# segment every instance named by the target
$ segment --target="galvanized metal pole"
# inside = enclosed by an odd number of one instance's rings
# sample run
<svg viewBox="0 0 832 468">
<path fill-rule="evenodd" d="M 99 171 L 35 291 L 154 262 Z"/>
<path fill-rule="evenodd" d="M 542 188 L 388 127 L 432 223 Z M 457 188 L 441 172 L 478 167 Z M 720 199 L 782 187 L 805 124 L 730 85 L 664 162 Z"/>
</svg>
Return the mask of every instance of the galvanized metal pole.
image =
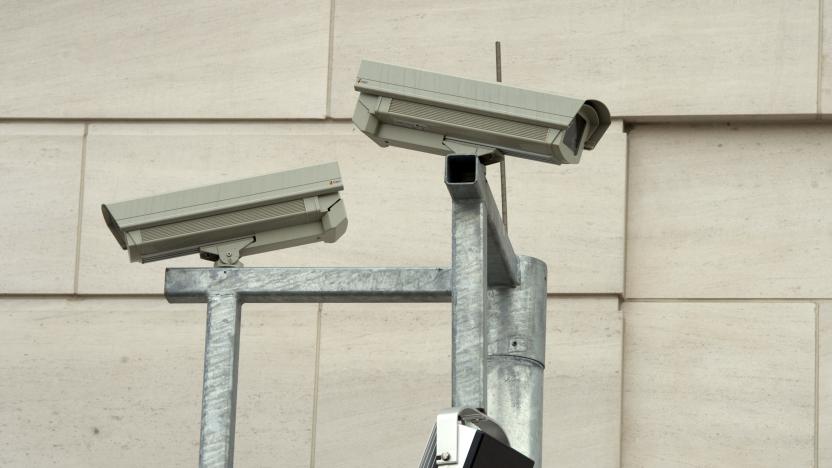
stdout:
<svg viewBox="0 0 832 468">
<path fill-rule="evenodd" d="M 547 265 L 537 258 L 518 256 L 520 284 L 514 288 L 493 288 L 490 292 L 488 324 L 488 415 L 499 423 L 507 435 L 512 447 L 534 460 L 536 467 L 542 466 L 542 431 L 543 387 L 546 335 Z"/>
<path fill-rule="evenodd" d="M 447 157 L 445 182 L 453 201 L 454 217 L 452 286 L 454 322 L 452 359 L 454 363 L 453 386 L 454 406 L 485 407 L 488 415 L 499 423 L 508 436 L 512 447 L 540 464 L 542 449 L 542 420 L 543 374 L 545 358 L 546 304 L 547 295 L 546 264 L 538 259 L 516 256 L 503 224 L 499 223 L 496 206 L 485 176 L 484 166 L 475 155 L 453 155 Z M 469 326 L 481 318 L 476 302 L 487 292 L 486 338 L 487 351 L 486 355 L 476 355 L 479 335 L 472 328 L 460 329 L 455 327 L 462 321 Z M 484 362 L 486 366 L 486 376 L 480 381 L 487 386 L 483 406 L 477 406 L 479 381 L 460 381 L 478 371 Z M 480 247 L 481 228 L 483 222 L 486 228 L 484 249 Z M 486 282 L 482 282 L 480 262 L 484 262 Z"/>
<path fill-rule="evenodd" d="M 487 282 L 487 211 L 481 199 L 454 199 L 452 209 L 452 406 L 487 409 L 486 333 Z"/>
<path fill-rule="evenodd" d="M 178 268 L 166 270 L 165 295 L 170 303 L 208 303 L 203 382 L 202 417 L 200 435 L 200 468 L 233 468 L 236 403 L 240 332 L 241 304 L 247 302 L 287 303 L 308 302 L 449 302 L 451 298 L 451 270 L 439 268 Z"/>
<path fill-rule="evenodd" d="M 202 418 L 200 440 L 200 454 L 199 467 L 204 468 L 233 468 L 238 364 L 239 356 L 241 305 L 235 293 L 224 291 L 219 293 L 208 293 L 208 310 L 206 332 L 203 383 Z"/>
<path fill-rule="evenodd" d="M 206 303 L 206 294 L 222 292 L 235 293 L 241 303 L 388 303 L 451 302 L 451 270 L 444 268 L 247 268 L 171 268 L 166 270 L 165 285 L 165 296 L 170 303 Z"/>
<path fill-rule="evenodd" d="M 487 409 L 488 403 L 487 347 L 488 343 L 487 331 L 488 287 L 514 287 L 519 282 L 518 261 L 504 228 L 499 219 L 499 215 L 485 175 L 485 167 L 476 155 L 451 155 L 446 158 L 445 183 L 452 198 L 453 220 L 452 245 L 452 373 L 452 403 L 454 407 L 467 407 Z"/>
</svg>

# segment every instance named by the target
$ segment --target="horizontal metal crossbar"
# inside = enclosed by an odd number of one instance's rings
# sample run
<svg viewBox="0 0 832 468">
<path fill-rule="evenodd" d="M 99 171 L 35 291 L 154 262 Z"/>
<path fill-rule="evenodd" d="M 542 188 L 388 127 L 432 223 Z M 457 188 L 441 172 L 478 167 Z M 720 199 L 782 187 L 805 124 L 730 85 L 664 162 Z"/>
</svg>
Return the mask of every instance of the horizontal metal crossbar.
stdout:
<svg viewBox="0 0 832 468">
<path fill-rule="evenodd" d="M 223 292 L 234 293 L 240 302 L 257 303 L 333 303 L 368 302 L 385 303 L 408 302 L 451 302 L 451 270 L 446 268 L 170 268 L 166 270 L 165 285 L 165 296 L 170 303 L 206 303 L 209 295 Z"/>
</svg>

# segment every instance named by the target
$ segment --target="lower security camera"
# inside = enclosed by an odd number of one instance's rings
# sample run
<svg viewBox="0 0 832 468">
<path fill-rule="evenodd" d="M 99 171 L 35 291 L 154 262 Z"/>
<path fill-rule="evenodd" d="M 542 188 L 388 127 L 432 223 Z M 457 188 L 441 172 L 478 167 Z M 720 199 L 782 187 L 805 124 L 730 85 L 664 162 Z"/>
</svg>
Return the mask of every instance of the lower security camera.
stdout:
<svg viewBox="0 0 832 468">
<path fill-rule="evenodd" d="M 497 423 L 481 411 L 471 408 L 451 408 L 441 412 L 437 417 L 437 422 L 431 435 L 420 464 L 418 468 L 533 468 L 535 462 L 512 448 L 504 432 Z"/>
<path fill-rule="evenodd" d="M 107 225 L 122 248 L 128 251 L 130 261 L 143 263 L 196 253 L 205 259 L 213 260 L 222 265 L 234 265 L 241 256 L 321 241 L 333 243 L 344 234 L 347 226 L 347 216 L 339 192 L 344 188 L 337 162 L 315 166 L 116 203 L 102 205 L 102 211 Z"/>
</svg>

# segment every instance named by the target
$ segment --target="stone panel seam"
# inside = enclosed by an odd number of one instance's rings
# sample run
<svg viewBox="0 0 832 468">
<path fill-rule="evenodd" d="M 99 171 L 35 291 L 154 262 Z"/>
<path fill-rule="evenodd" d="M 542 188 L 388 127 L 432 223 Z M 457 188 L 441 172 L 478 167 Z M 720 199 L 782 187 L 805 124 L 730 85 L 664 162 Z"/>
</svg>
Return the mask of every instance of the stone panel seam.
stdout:
<svg viewBox="0 0 832 468">
<path fill-rule="evenodd" d="M 608 299 L 614 298 L 618 300 L 622 309 L 625 303 L 682 303 L 686 302 L 701 303 L 735 303 L 739 302 L 756 303 L 812 303 L 832 301 L 832 298 L 755 298 L 751 299 L 733 298 L 624 298 L 614 293 L 597 293 L 593 294 L 575 293 L 550 293 L 546 296 L 550 299 L 560 298 L 565 299 L 591 299 L 595 298 Z M 164 299 L 165 295 L 161 293 L 121 293 L 105 294 L 39 293 L 11 293 L 7 294 L 0 294 L 0 299 L 127 299 Z"/>
<path fill-rule="evenodd" d="M 820 460 L 819 459 L 820 432 L 819 427 L 820 399 L 820 307 L 819 303 L 815 303 L 815 372 L 814 401 L 814 466 L 819 467 Z"/>
<path fill-rule="evenodd" d="M 823 4 L 825 0 L 818 0 L 818 46 L 817 69 L 817 81 L 816 98 L 817 108 L 817 118 L 820 119 L 823 111 L 822 106 L 822 99 L 823 61 L 823 47 L 824 25 L 824 11 Z"/>
<path fill-rule="evenodd" d="M 71 123 L 94 124 L 156 124 L 177 123 L 200 124 L 267 124 L 271 123 L 278 124 L 307 123 L 350 123 L 352 118 L 276 118 L 272 117 L 264 118 L 213 118 L 209 117 L 199 118 L 105 118 L 83 117 L 64 118 L 34 117 L 0 117 L 0 123 L 9 124 L 24 123 L 28 124 L 49 123 Z"/>
<path fill-rule="evenodd" d="M 617 298 L 621 299 L 621 294 L 619 293 L 606 291 L 606 292 L 577 293 L 561 292 L 558 293 L 548 292 L 547 295 L 548 298 L 573 298 L 577 299 L 584 298 Z"/>
<path fill-rule="evenodd" d="M 626 302 L 639 303 L 733 303 L 799 303 L 814 304 L 820 301 L 828 301 L 828 298 L 785 298 L 781 297 L 775 298 L 754 298 L 732 297 L 708 297 L 706 298 L 626 298 Z"/>
<path fill-rule="evenodd" d="M 624 437 L 624 401 L 625 353 L 626 317 L 624 311 L 625 302 L 623 298 L 619 302 L 618 308 L 621 319 L 621 335 L 620 362 L 619 371 L 620 369 L 619 384 L 619 458 L 617 464 L 619 468 L 623 467 Z"/>
<path fill-rule="evenodd" d="M 0 117 L 0 123 L 5 124 L 25 123 L 30 124 L 49 123 L 130 124 L 198 123 L 213 124 L 253 124 L 332 123 L 352 123 L 352 117 L 334 117 L 328 116 L 322 118 L 312 117 L 308 118 L 274 117 L 254 118 L 250 117 L 240 118 L 195 117 L 181 118 L 140 118 L 118 117 L 114 118 L 94 117 Z M 735 124 L 751 124 L 794 125 L 812 123 L 817 123 L 818 117 L 817 113 L 793 113 L 791 114 L 714 114 L 635 116 L 614 116 L 614 119 L 623 119 L 630 130 L 637 126 L 684 125 L 708 124 L 715 125 L 730 123 Z"/>
<path fill-rule="evenodd" d="M 322 318 L 323 304 L 318 302 L 317 307 L 316 330 L 315 353 L 315 357 L 313 377 L 313 396 L 312 421 L 310 439 L 310 457 L 309 468 L 315 468 L 316 464 L 316 447 L 319 391 L 320 365 L 322 326 Z"/>
<path fill-rule="evenodd" d="M 0 294 L 0 300 L 76 300 L 80 301 L 87 300 L 123 300 L 146 299 L 165 299 L 165 295 L 161 293 L 156 294 L 152 293 L 144 294 L 88 294 L 58 293 L 54 294 L 48 293 L 14 293 L 10 294 Z"/>
<path fill-rule="evenodd" d="M 626 300 L 628 288 L 627 283 L 628 259 L 629 231 L 630 187 L 629 183 L 630 179 L 630 142 L 629 133 L 630 127 L 625 120 L 622 124 L 623 128 L 622 130 L 625 135 L 625 147 L 624 194 L 624 215 L 623 265 L 621 290 L 622 288 L 621 296 L 622 300 Z"/>
<path fill-rule="evenodd" d="M 330 0 L 330 5 L 328 49 L 328 60 L 327 69 L 326 92 L 325 117 L 326 119 L 331 115 L 332 97 L 333 63 L 334 59 L 334 46 L 335 12 L 335 0 Z M 342 121 L 347 119 L 338 119 Z"/>
<path fill-rule="evenodd" d="M 73 279 L 73 293 L 77 295 L 78 291 L 80 268 L 82 225 L 83 215 L 85 184 L 87 142 L 88 138 L 89 123 L 84 122 L 84 127 L 81 145 L 81 156 L 79 176 L 79 191 L 77 217 L 75 255 L 75 265 Z"/>
</svg>

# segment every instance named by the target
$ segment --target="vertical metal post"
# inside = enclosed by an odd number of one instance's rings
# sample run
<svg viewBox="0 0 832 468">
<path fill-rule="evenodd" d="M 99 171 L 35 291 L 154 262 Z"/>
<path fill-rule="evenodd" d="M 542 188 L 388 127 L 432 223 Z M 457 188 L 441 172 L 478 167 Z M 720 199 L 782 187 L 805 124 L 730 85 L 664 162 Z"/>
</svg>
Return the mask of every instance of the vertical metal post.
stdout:
<svg viewBox="0 0 832 468">
<path fill-rule="evenodd" d="M 452 204 L 452 394 L 452 406 L 457 407 L 487 408 L 486 338 L 487 280 L 487 211 L 481 199 L 466 199 L 454 198 Z"/>
<path fill-rule="evenodd" d="M 508 437 L 512 447 L 535 461 L 535 466 L 542 466 L 542 432 L 543 380 L 545 356 L 547 284 L 547 268 L 544 262 L 535 258 L 518 256 L 520 284 L 514 288 L 495 288 L 491 290 L 488 321 L 488 415 L 498 422 Z"/>
<path fill-rule="evenodd" d="M 236 294 L 232 292 L 208 293 L 208 307 L 205 346 L 201 434 L 200 439 L 200 456 L 199 467 L 204 468 L 228 468 L 233 467 L 237 386 L 240 335 L 241 305 Z"/>
</svg>

